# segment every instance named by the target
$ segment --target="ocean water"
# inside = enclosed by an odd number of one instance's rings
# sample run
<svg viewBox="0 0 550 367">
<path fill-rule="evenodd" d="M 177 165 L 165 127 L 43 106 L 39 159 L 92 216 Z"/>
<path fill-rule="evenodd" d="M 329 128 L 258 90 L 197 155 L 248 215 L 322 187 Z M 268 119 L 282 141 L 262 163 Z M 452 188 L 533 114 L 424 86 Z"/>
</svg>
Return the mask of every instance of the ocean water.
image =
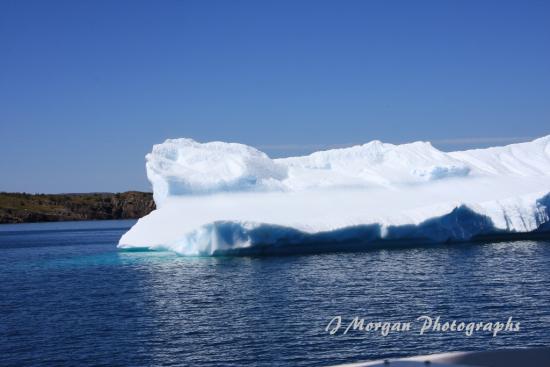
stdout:
<svg viewBox="0 0 550 367">
<path fill-rule="evenodd" d="M 136 366 L 322 366 L 346 362 L 458 350 L 475 350 L 550 345 L 550 241 L 529 241 L 429 246 L 404 249 L 380 249 L 364 252 L 266 257 L 216 258 L 185 258 L 168 252 L 116 251 L 117 239 L 134 223 L 130 221 L 85 222 L 11 225 L 0 225 L 0 365 L 26 366 L 123 365 Z M 430 332 L 420 335 L 415 319 L 421 315 L 440 316 L 442 321 L 506 322 L 509 317 L 520 323 L 519 331 L 500 332 L 495 338 L 490 332 L 478 331 L 469 336 L 462 332 Z M 384 337 L 381 333 L 352 330 L 344 335 L 343 330 L 355 315 L 373 322 L 414 322 L 411 332 L 391 332 Z M 325 329 L 334 316 L 341 316 L 343 327 L 333 336 Z"/>
</svg>

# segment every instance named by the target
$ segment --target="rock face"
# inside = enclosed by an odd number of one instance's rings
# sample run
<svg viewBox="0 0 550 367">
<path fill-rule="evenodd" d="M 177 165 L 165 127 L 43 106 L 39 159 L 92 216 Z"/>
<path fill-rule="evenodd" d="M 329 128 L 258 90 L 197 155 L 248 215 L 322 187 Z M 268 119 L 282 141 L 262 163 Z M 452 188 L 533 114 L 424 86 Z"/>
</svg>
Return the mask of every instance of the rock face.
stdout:
<svg viewBox="0 0 550 367">
<path fill-rule="evenodd" d="M 60 221 L 85 220 L 128 219 L 139 218 L 146 215 L 156 208 L 151 193 L 131 191 L 122 193 L 61 194 L 50 195 L 46 194 L 0 193 L 0 223 L 14 223 Z"/>
</svg>

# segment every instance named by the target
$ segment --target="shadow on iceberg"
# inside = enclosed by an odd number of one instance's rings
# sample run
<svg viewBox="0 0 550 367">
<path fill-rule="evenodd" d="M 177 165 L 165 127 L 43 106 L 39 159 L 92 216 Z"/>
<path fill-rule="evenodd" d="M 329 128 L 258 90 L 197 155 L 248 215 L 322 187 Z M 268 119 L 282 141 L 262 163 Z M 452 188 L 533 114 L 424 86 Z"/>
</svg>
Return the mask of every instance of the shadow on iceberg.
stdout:
<svg viewBox="0 0 550 367">
<path fill-rule="evenodd" d="M 537 212 L 535 218 L 537 226 L 536 232 L 540 232 L 542 233 L 546 232 L 550 232 L 550 193 L 537 200 L 536 205 L 539 208 L 544 208 Z"/>
<path fill-rule="evenodd" d="M 215 222 L 210 228 L 212 236 L 216 239 L 216 248 L 211 248 L 200 255 L 225 256 L 256 256 L 361 251 L 384 248 L 400 248 L 426 246 L 449 243 L 474 242 L 543 238 L 550 238 L 550 224 L 549 220 L 550 194 L 539 200 L 545 210 L 539 214 L 537 221 L 538 228 L 531 232 L 512 232 L 495 227 L 492 220 L 487 216 L 477 213 L 465 205 L 456 208 L 447 214 L 427 220 L 416 225 L 389 226 L 385 228 L 379 224 L 360 225 L 311 234 L 287 227 L 266 224 L 250 229 L 245 228 L 239 223 L 223 221 Z M 236 243 L 247 243 L 246 247 L 236 247 Z"/>
</svg>

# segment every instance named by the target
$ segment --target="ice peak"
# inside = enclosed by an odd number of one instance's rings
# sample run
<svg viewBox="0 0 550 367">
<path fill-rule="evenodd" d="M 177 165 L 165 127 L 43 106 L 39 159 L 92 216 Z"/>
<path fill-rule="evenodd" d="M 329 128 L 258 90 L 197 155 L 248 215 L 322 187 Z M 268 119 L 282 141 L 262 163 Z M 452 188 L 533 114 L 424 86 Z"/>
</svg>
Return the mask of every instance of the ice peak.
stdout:
<svg viewBox="0 0 550 367">
<path fill-rule="evenodd" d="M 151 153 L 146 156 L 148 177 L 152 184 L 157 205 L 161 205 L 167 196 L 206 194 L 232 191 L 291 191 L 317 188 L 340 187 L 400 186 L 456 177 L 503 174 L 522 175 L 550 175 L 550 135 L 529 142 L 493 148 L 447 153 L 437 149 L 428 141 L 419 141 L 403 144 L 392 144 L 374 140 L 361 145 L 315 152 L 307 156 L 272 159 L 258 149 L 240 143 L 227 143 L 218 141 L 201 143 L 189 138 L 167 139 L 164 143 L 155 145 Z"/>
</svg>

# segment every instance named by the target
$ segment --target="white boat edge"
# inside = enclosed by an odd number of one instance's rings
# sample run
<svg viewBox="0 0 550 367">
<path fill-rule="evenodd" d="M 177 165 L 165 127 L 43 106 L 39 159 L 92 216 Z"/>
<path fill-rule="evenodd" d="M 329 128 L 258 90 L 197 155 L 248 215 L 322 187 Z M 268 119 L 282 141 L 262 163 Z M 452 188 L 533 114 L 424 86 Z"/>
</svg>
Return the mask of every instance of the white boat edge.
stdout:
<svg viewBox="0 0 550 367">
<path fill-rule="evenodd" d="M 503 349 L 500 350 L 469 352 L 450 352 L 428 355 L 391 359 L 351 363 L 334 366 L 332 367 L 388 367 L 403 367 L 428 366 L 435 367 L 452 366 L 456 367 L 460 366 L 481 367 L 515 367 L 519 366 L 532 367 L 545 367 L 550 366 L 550 347 L 543 347 L 539 348 Z"/>
</svg>

